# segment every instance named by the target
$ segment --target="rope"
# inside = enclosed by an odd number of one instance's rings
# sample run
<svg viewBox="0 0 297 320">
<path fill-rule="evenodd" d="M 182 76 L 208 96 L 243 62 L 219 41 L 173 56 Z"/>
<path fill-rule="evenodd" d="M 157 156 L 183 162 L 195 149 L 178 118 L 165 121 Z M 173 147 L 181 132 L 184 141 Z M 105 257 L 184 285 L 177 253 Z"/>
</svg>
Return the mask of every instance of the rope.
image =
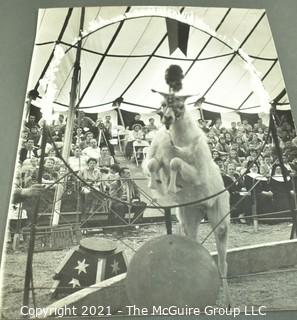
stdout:
<svg viewBox="0 0 297 320">
<path fill-rule="evenodd" d="M 126 88 L 122 93 L 120 96 L 121 97 L 128 91 L 139 76 L 142 72 L 153 57 L 153 56 L 161 46 L 167 37 L 169 35 L 166 33 L 162 38 L 153 51 L 149 56 L 148 58 L 142 66 L 135 76 Z M 182 7 L 179 12 L 181 13 L 184 11 L 185 7 Z"/>
<path fill-rule="evenodd" d="M 197 55 L 196 58 L 197 59 L 199 58 L 206 48 L 212 39 L 213 37 L 211 34 L 208 39 Z M 231 11 L 233 9 L 229 8 L 226 12 L 225 14 L 219 23 L 215 30 L 217 32 L 220 28 L 223 23 Z M 194 65 L 195 63 L 194 61 L 188 68 L 185 72 L 184 75 L 185 76 L 187 75 Z"/>
<path fill-rule="evenodd" d="M 108 95 L 110 91 L 113 87 L 114 84 L 118 79 L 122 71 L 125 67 L 127 64 L 129 55 L 125 60 L 124 62 L 117 73 L 117 74 L 110 85 L 106 91 L 104 96 L 103 96 L 102 100 L 104 100 L 107 95 Z M 130 55 L 131 57 L 131 53 L 133 53 L 140 41 L 143 37 L 147 30 L 149 25 L 150 25 L 152 18 L 150 18 L 148 22 L 140 36 L 136 42 L 130 53 Z"/>
<path fill-rule="evenodd" d="M 236 51 L 231 58 L 224 67 L 213 82 L 211 84 L 208 88 L 203 95 L 204 96 L 210 91 L 213 86 L 221 76 L 237 55 L 238 53 L 238 51 Z M 254 26 L 250 31 L 243 41 L 241 43 L 239 47 L 240 48 L 244 47 L 243 46 L 249 38 L 260 23 L 266 14 L 265 12 L 264 12 Z"/>
<path fill-rule="evenodd" d="M 69 78 L 71 74 L 73 69 L 74 69 L 74 64 L 73 64 L 61 87 L 60 88 L 60 89 L 56 97 L 56 99 L 59 97 L 66 84 L 66 82 Z M 82 44 L 80 50 L 84 50 L 83 47 L 85 45 L 89 38 L 86 38 Z M 101 10 L 101 7 L 100 7 L 95 17 L 95 19 L 97 18 Z M 62 41 L 58 42 L 61 44 L 65 44 L 66 43 Z M 77 45 L 74 47 L 77 49 L 79 49 L 79 46 Z M 69 50 L 68 49 L 65 53 L 65 54 L 68 53 Z M 68 105 L 65 106 L 69 107 Z M 81 30 L 80 31 L 81 33 Z"/>
<path fill-rule="evenodd" d="M 153 57 L 162 59 L 166 60 L 185 61 L 190 61 L 194 62 L 201 61 L 210 60 L 225 57 L 233 54 L 233 52 L 229 53 L 217 55 L 216 55 L 203 58 L 177 58 L 173 57 L 154 54 Z M 96 51 L 90 49 L 82 48 L 82 52 L 83 51 L 97 55 L 102 56 L 113 58 L 132 58 L 130 59 L 137 58 L 146 58 L 150 57 L 150 54 L 143 54 L 135 55 L 131 54 L 127 55 L 123 54 L 108 54 L 104 55 L 104 53 Z M 72 48 L 77 48 L 77 45 L 72 45 L 64 41 L 61 41 L 58 43 L 68 46 Z M 49 42 L 41 43 L 35 45 L 41 45 L 55 43 L 55 41 L 51 41 Z"/>
<path fill-rule="evenodd" d="M 203 103 L 206 104 L 234 111 L 235 112 L 239 112 L 236 107 L 232 107 L 223 105 L 205 100 Z M 141 104 L 131 102 L 127 101 L 123 101 L 123 104 L 149 109 L 155 111 L 159 110 L 156 108 Z M 79 110 L 89 109 L 107 105 L 111 105 L 114 101 L 110 101 L 108 102 L 91 106 L 80 107 L 76 108 Z M 247 107 L 241 110 L 246 110 L 255 109 L 261 107 L 261 105 L 257 105 L 255 106 Z M 64 107 L 66 108 L 70 107 L 68 105 L 58 102 L 59 101 L 54 101 L 54 103 Z M 275 105 L 290 105 L 290 103 L 286 102 L 284 103 L 278 103 Z M 191 102 L 187 104 L 189 105 L 193 105 L 197 102 Z M 40 95 L 39 98 L 41 98 Z"/>
<path fill-rule="evenodd" d="M 83 92 L 77 104 L 77 106 L 79 106 L 86 94 L 93 81 L 97 74 L 99 70 L 105 59 L 105 55 L 104 55 L 100 61 L 99 62 L 92 75 Z M 119 24 L 119 25 L 115 33 L 109 43 L 105 51 L 105 53 L 106 55 L 108 53 L 114 43 L 124 24 L 125 20 L 122 20 Z M 126 13 L 130 11 L 131 7 L 127 7 L 126 11 L 124 12 Z M 80 39 L 82 40 L 85 38 L 83 37 Z"/>
<path fill-rule="evenodd" d="M 291 212 L 288 210 L 283 211 L 279 211 L 266 213 L 262 213 L 254 215 L 245 215 L 242 219 L 251 218 L 258 218 L 258 220 L 269 221 L 278 221 L 290 218 L 289 216 L 279 217 L 275 218 L 271 216 L 285 214 Z M 49 231 L 43 231 L 36 229 L 36 235 L 47 235 L 53 233 L 58 233 L 62 231 L 74 231 L 72 230 L 68 230 L 67 227 L 73 227 L 73 224 L 64 224 L 59 226 L 63 230 L 55 229 L 55 227 L 48 226 L 44 227 Z M 105 229 L 110 229 L 127 228 L 136 227 L 132 224 L 126 224 L 124 225 L 104 226 L 100 226 L 100 229 L 104 230 Z M 155 225 L 164 225 L 166 221 L 160 221 L 158 222 L 154 222 L 142 223 L 138 226 L 145 227 Z M 86 227 L 81 229 L 82 231 L 91 232 L 98 231 L 98 227 Z M 209 221 L 201 221 L 200 224 L 209 224 Z M 231 221 L 238 220 L 238 217 L 229 218 Z M 28 231 L 23 231 L 22 234 L 27 235 L 31 232 Z M 236 203 L 230 211 L 232 211 L 238 204 Z M 27 224 L 24 228 L 27 228 L 31 225 Z M 248 195 L 242 197 L 245 199 Z M 297 208 L 293 211 L 297 212 Z M 173 221 L 173 223 L 177 223 L 177 221 Z M 252 189 L 253 188 L 257 185 L 253 185 Z M 80 224 L 76 224 L 77 226 Z M 65 230 L 63 229 L 65 226 Z M 269 216 L 268 218 L 265 217 Z"/>
<path fill-rule="evenodd" d="M 274 60 L 274 61 L 270 67 L 266 72 L 262 78 L 261 76 L 261 81 L 264 81 L 266 77 L 267 77 L 278 61 L 278 59 Z M 246 101 L 252 96 L 254 92 L 252 91 L 244 100 L 237 109 L 238 110 L 240 110 Z"/>
</svg>

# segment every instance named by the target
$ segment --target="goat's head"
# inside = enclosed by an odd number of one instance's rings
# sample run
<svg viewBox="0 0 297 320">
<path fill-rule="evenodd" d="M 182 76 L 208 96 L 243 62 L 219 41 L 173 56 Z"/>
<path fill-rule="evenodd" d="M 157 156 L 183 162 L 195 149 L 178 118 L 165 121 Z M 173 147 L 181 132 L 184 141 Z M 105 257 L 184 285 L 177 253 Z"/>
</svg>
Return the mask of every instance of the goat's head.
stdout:
<svg viewBox="0 0 297 320">
<path fill-rule="evenodd" d="M 162 122 L 165 124 L 167 131 L 173 123 L 183 118 L 185 111 L 185 102 L 184 104 L 186 97 L 184 96 L 175 96 L 174 94 L 170 94 L 166 96 L 161 106 L 162 120 Z"/>
</svg>

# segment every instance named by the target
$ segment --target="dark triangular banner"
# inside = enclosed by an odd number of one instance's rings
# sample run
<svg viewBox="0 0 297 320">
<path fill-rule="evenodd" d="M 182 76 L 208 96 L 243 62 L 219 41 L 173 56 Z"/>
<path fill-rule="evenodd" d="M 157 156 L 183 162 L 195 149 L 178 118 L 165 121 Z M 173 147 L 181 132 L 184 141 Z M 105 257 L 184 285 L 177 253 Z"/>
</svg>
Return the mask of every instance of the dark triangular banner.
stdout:
<svg viewBox="0 0 297 320">
<path fill-rule="evenodd" d="M 168 40 L 170 55 L 178 48 L 182 51 L 185 56 L 187 56 L 187 50 L 190 26 L 187 24 L 168 18 L 166 18 L 166 24 L 167 28 Z"/>
</svg>

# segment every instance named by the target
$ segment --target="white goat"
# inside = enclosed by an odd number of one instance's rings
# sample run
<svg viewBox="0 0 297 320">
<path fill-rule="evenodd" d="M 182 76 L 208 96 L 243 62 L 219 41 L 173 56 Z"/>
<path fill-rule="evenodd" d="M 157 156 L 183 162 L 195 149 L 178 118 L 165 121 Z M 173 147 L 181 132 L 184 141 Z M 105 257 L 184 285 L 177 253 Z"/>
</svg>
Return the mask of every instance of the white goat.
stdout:
<svg viewBox="0 0 297 320">
<path fill-rule="evenodd" d="M 165 195 L 169 195 L 175 201 L 180 204 L 204 198 L 215 194 L 224 189 L 223 181 L 218 167 L 213 160 L 207 143 L 207 139 L 204 133 L 186 110 L 184 104 L 184 98 L 172 94 L 167 96 L 162 106 L 162 114 L 163 112 L 162 122 L 166 125 L 159 130 L 152 142 L 146 159 L 143 163 L 144 170 L 150 177 L 149 187 L 153 190 L 157 192 L 157 197 L 161 198 Z M 229 193 L 225 192 L 198 205 L 179 207 L 177 211 L 177 216 L 180 222 L 182 231 L 190 238 L 197 240 L 198 229 L 200 222 L 206 214 L 211 225 L 214 230 L 215 237 L 218 254 L 218 268 L 222 278 L 224 295 L 226 304 L 230 306 L 231 301 L 227 282 L 226 278 L 227 274 L 226 254 L 229 222 L 229 214 L 225 219 L 221 220 L 229 211 Z M 168 101 L 168 96 L 175 101 L 169 104 Z"/>
</svg>

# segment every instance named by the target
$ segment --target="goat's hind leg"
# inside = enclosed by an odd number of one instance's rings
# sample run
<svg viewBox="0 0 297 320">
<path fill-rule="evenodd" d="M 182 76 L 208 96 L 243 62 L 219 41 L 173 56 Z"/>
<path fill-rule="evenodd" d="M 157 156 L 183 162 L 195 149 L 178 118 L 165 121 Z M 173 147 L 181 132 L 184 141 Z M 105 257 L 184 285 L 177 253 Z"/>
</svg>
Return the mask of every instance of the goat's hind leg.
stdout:
<svg viewBox="0 0 297 320">
<path fill-rule="evenodd" d="M 193 240 L 197 241 L 198 229 L 199 225 L 204 213 L 197 208 L 195 207 L 179 207 L 177 211 L 176 210 L 176 215 L 178 219 L 181 226 L 181 230 L 184 234 L 184 235 Z"/>
<path fill-rule="evenodd" d="M 228 214 L 224 220 L 223 217 L 229 212 L 229 202 L 227 193 L 221 194 L 212 207 L 208 208 L 207 215 L 208 213 L 208 218 L 214 231 L 216 244 L 218 255 L 218 267 L 219 271 L 222 281 L 223 287 L 224 301 L 227 307 L 231 307 L 231 298 L 227 278 L 227 247 L 228 237 L 229 223 L 230 219 Z"/>
</svg>

